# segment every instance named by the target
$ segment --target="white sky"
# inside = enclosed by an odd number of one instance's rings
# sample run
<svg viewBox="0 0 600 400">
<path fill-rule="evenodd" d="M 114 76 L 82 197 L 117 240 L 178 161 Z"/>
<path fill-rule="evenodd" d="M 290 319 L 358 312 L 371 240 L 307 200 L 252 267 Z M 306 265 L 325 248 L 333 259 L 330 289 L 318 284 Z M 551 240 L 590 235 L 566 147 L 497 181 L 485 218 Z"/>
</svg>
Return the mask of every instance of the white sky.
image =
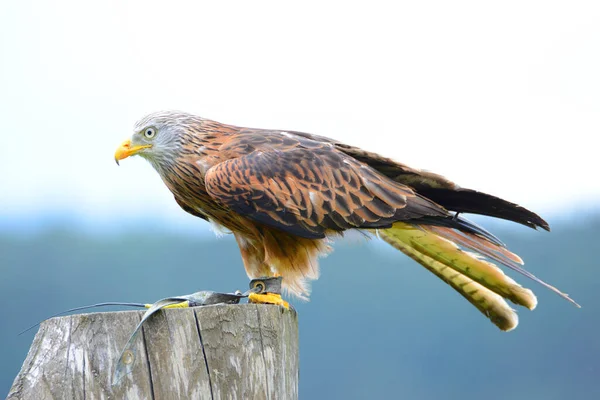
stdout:
<svg viewBox="0 0 600 400">
<path fill-rule="evenodd" d="M 592 208 L 600 197 L 597 139 L 600 125 L 600 2 L 508 1 L 501 2 L 461 1 L 359 2 L 272 2 L 58 1 L 12 1 L 0 5 L 0 218 L 36 218 L 52 212 L 69 213 L 88 220 L 142 219 L 184 221 L 185 217 L 153 170 L 141 159 L 126 160 L 117 168 L 112 157 L 117 144 L 130 135 L 135 120 L 157 109 L 181 109 L 223 122 L 245 126 L 305 131 L 331 137 L 385 154 L 407 164 L 441 173 L 462 185 L 490 192 L 542 212 L 560 214 L 579 204 Z"/>
</svg>

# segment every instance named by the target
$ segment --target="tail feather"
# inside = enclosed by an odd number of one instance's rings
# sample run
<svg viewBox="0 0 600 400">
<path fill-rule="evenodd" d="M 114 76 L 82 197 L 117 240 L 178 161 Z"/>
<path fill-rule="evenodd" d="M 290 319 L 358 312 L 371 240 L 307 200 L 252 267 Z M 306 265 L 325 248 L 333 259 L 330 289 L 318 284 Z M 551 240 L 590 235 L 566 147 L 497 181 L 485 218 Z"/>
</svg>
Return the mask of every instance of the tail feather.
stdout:
<svg viewBox="0 0 600 400">
<path fill-rule="evenodd" d="M 466 276 L 490 290 L 518 305 L 522 305 L 530 309 L 535 308 L 537 301 L 531 290 L 522 287 L 503 273 L 503 271 L 493 264 L 462 250 L 453 242 L 430 231 L 425 227 L 401 222 L 397 222 L 389 229 L 384 231 L 387 235 L 403 242 L 416 250 Z"/>
<path fill-rule="evenodd" d="M 505 247 L 501 247 L 482 239 L 477 236 L 468 234 L 451 229 L 432 226 L 427 226 L 422 228 L 433 232 L 461 246 L 475 251 L 498 263 L 503 265 L 527 277 L 549 289 L 579 308 L 581 306 L 560 290 L 538 278 L 530 272 L 522 268 L 523 262 L 517 255 L 509 251 Z"/>
<path fill-rule="evenodd" d="M 387 242 L 421 264 L 450 285 L 475 306 L 502 330 L 510 330 L 516 327 L 518 320 L 515 311 L 510 308 L 504 299 L 531 309 L 536 307 L 537 299 L 531 290 L 523 287 L 506 275 L 499 267 L 483 258 L 484 257 L 517 271 L 549 288 L 576 305 L 574 301 L 554 287 L 543 282 L 527 271 L 520 267 L 523 263 L 519 257 L 505 248 L 474 233 L 461 232 L 447 227 L 436 225 L 419 225 L 396 221 L 391 228 L 378 230 L 378 235 Z"/>
<path fill-rule="evenodd" d="M 422 265 L 452 287 L 502 330 L 509 331 L 515 328 L 518 324 L 518 317 L 516 313 L 501 296 L 488 289 L 464 275 L 458 272 L 444 264 L 420 252 L 403 241 L 397 239 L 386 231 L 380 231 L 380 235 L 384 240 Z"/>
<path fill-rule="evenodd" d="M 456 214 L 454 215 L 449 215 L 444 217 L 428 216 L 421 217 L 414 223 L 419 225 L 436 226 L 444 227 L 459 230 L 459 231 L 475 235 L 487 241 L 495 244 L 501 247 L 505 247 L 505 244 L 498 238 L 480 226 Z"/>
<path fill-rule="evenodd" d="M 522 259 L 517 255 L 508 250 L 504 245 L 500 246 L 470 234 L 452 229 L 433 226 L 421 226 L 422 228 L 432 232 L 453 242 L 464 248 L 472 249 L 501 264 L 510 263 L 517 265 L 523 265 L 524 263 Z"/>
</svg>

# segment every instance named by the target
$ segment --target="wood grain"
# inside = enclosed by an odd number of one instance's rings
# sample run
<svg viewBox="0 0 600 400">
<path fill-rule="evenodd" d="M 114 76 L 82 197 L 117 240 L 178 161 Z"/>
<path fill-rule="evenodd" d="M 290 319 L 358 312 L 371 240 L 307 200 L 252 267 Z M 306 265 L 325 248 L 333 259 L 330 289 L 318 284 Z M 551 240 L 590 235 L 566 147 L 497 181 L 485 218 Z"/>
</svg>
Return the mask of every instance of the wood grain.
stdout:
<svg viewBox="0 0 600 400">
<path fill-rule="evenodd" d="M 8 395 L 9 400 L 30 399 L 298 399 L 298 329 L 296 313 L 274 305 L 241 304 L 165 310 L 152 317 L 144 327 L 135 347 L 138 358 L 131 374 L 124 377 L 118 386 L 111 386 L 111 380 L 120 351 L 143 314 L 139 311 L 84 314 L 53 318 L 43 323 L 35 337 L 26 359 Z"/>
</svg>

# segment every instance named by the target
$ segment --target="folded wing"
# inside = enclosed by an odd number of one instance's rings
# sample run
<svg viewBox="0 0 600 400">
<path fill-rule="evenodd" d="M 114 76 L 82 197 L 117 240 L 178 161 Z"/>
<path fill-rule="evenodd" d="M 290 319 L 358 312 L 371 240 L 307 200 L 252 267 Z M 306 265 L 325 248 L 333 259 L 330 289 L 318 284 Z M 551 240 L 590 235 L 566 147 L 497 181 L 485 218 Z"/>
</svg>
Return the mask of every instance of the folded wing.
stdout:
<svg viewBox="0 0 600 400">
<path fill-rule="evenodd" d="M 417 194 L 409 187 L 390 180 L 363 164 L 329 146 L 314 148 L 293 147 L 283 150 L 258 151 L 225 161 L 212 167 L 206 173 L 205 182 L 208 193 L 216 200 L 224 204 L 232 210 L 253 220 L 305 238 L 323 238 L 328 231 L 341 231 L 354 228 L 387 228 L 395 221 L 417 219 L 423 217 L 448 217 L 448 213 L 443 207 Z"/>
</svg>

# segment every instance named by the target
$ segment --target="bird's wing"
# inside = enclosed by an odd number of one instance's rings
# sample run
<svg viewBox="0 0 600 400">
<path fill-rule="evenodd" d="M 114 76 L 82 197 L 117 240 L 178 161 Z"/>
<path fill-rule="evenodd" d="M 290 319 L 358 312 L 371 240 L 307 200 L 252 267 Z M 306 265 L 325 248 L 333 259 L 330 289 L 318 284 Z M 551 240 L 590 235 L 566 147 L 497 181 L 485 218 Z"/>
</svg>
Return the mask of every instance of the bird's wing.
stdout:
<svg viewBox="0 0 600 400">
<path fill-rule="evenodd" d="M 409 186 L 417 193 L 452 211 L 485 215 L 508 220 L 519 223 L 532 228 L 540 227 L 549 231 L 549 224 L 537 214 L 521 206 L 489 194 L 470 189 L 462 188 L 453 182 L 442 176 L 431 172 L 413 168 L 386 157 L 324 137 L 300 132 L 293 132 L 295 136 L 331 144 L 338 150 L 371 167 L 390 179 Z M 461 157 L 466 155 L 460 153 Z"/>
<path fill-rule="evenodd" d="M 292 139 L 281 145 L 274 145 L 279 141 L 264 135 L 260 138 L 264 144 L 266 140 L 270 145 L 257 148 L 247 138 L 239 141 L 244 143 L 244 148 L 254 150 L 242 156 L 231 158 L 212 167 L 206 173 L 205 182 L 208 193 L 217 201 L 227 206 L 233 211 L 259 222 L 302 237 L 311 238 L 323 238 L 328 231 L 341 231 L 353 228 L 377 228 L 390 227 L 394 221 L 416 219 L 422 217 L 445 217 L 449 214 L 444 208 L 414 192 L 410 187 L 390 180 L 368 166 L 339 151 L 330 145 L 316 142 L 302 143 Z M 231 152 L 233 145 L 229 143 L 225 151 Z"/>
</svg>

